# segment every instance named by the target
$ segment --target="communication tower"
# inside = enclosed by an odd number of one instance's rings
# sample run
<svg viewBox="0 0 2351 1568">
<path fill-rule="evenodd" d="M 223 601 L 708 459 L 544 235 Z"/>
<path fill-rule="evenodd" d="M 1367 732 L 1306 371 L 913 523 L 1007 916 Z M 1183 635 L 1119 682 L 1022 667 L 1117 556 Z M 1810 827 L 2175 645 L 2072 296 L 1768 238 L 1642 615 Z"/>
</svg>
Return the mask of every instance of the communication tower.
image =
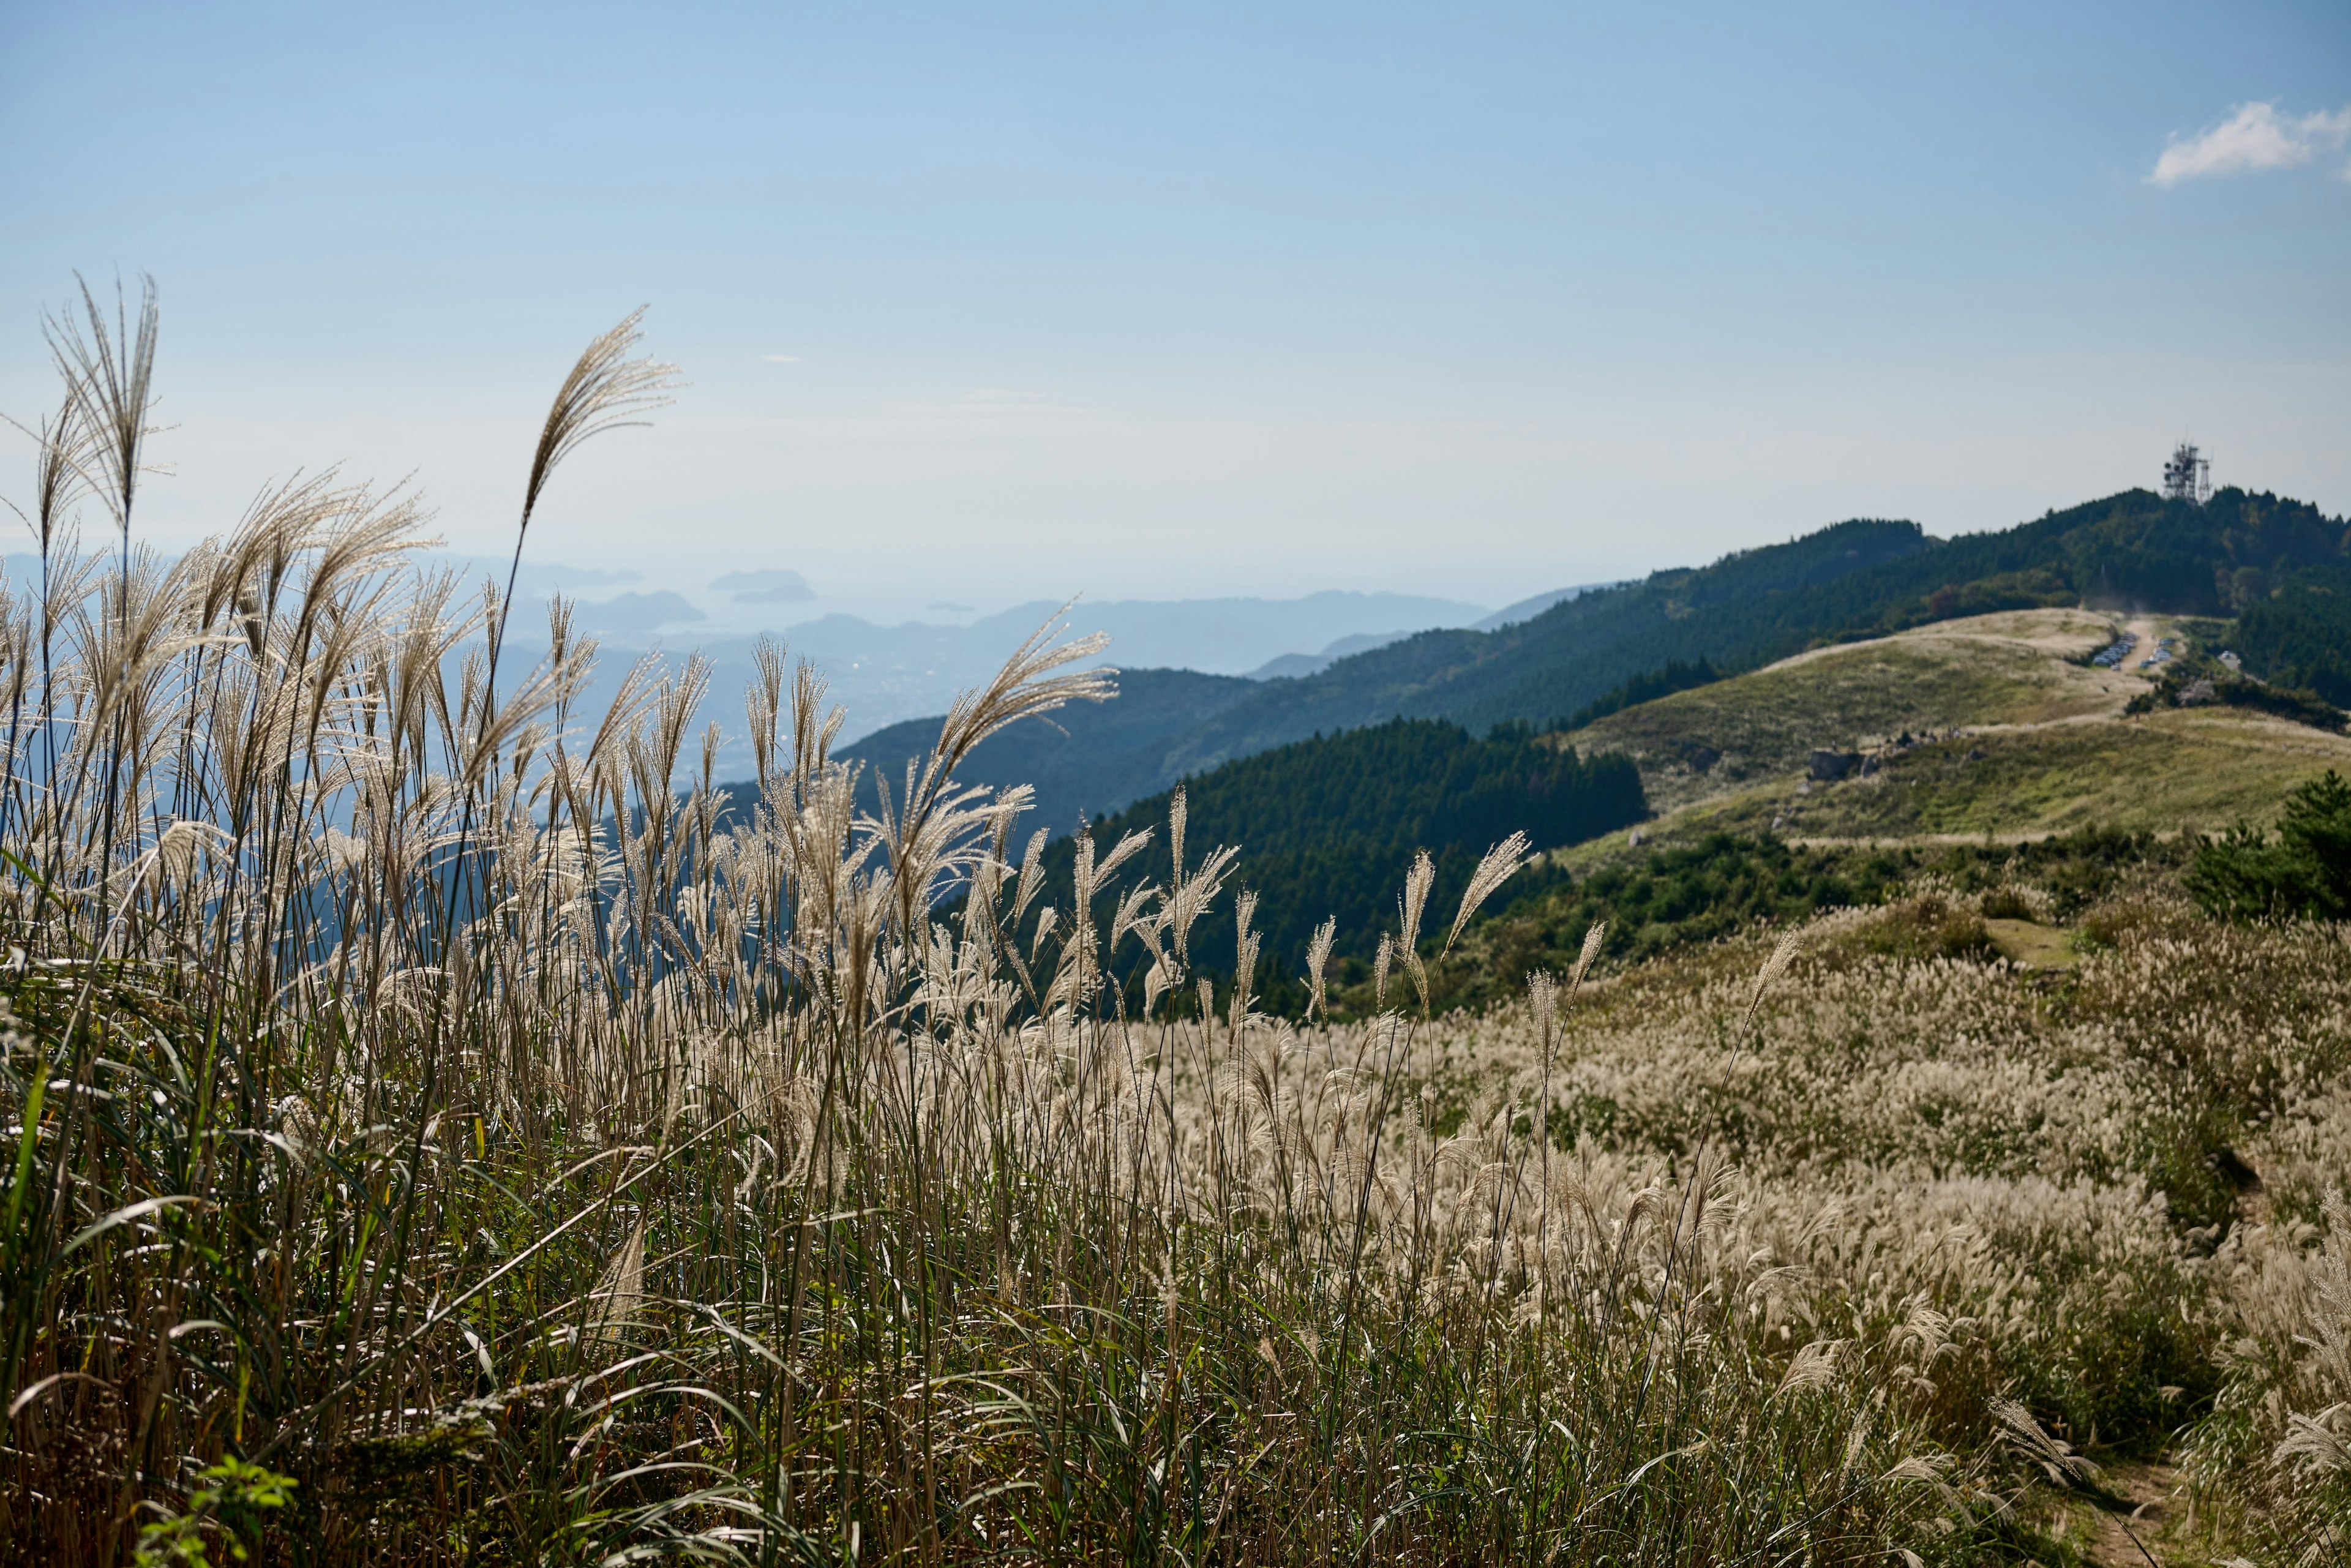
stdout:
<svg viewBox="0 0 2351 1568">
<path fill-rule="evenodd" d="M 2185 500 L 2199 505 L 2205 504 L 2210 495 L 2210 463 L 2193 444 L 2182 442 L 2164 467 L 2162 493 L 2165 498 Z"/>
</svg>

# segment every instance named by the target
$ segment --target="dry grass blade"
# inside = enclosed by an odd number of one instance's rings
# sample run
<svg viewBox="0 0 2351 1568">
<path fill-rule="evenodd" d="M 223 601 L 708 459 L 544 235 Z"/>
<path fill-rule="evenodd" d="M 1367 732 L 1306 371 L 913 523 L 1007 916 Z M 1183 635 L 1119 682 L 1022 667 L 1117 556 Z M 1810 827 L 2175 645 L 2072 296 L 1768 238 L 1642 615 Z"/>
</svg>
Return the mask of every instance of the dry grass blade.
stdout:
<svg viewBox="0 0 2351 1568">
<path fill-rule="evenodd" d="M 13 501 L 7 503 L 32 532 L 37 549 L 45 559 L 64 542 L 61 535 L 78 492 L 89 486 L 96 447 L 104 437 L 103 428 L 78 416 L 77 402 L 71 397 L 56 414 L 43 417 L 30 429 L 12 419 L 6 422 L 36 443 L 33 510 L 28 514 Z"/>
<path fill-rule="evenodd" d="M 110 326 L 88 282 L 78 276 L 82 319 L 50 317 L 44 328 L 60 375 L 68 387 L 72 419 L 88 432 L 87 450 L 97 470 L 88 476 L 91 489 L 106 503 L 120 528 L 128 528 L 139 479 L 149 471 L 144 461 L 145 442 L 156 428 L 149 423 L 153 397 L 152 380 L 160 319 L 153 278 L 141 278 L 141 307 L 134 331 L 119 280 L 114 321 Z M 60 443 L 54 450 L 77 456 L 84 448 L 81 443 Z"/>
<path fill-rule="evenodd" d="M 522 528 L 527 530 L 546 486 L 561 462 L 584 441 L 608 430 L 646 423 L 639 416 L 669 403 L 679 384 L 677 367 L 644 358 L 627 358 L 641 340 L 645 307 L 639 308 L 590 344 L 566 376 L 546 416 L 529 468 L 521 516 Z"/>
<path fill-rule="evenodd" d="M 1751 1025 L 1766 995 L 1785 972 L 1800 948 L 1801 939 L 1799 931 L 1792 927 L 1782 936 L 1756 977 L 1746 1011 L 1746 1022 Z"/>
<path fill-rule="evenodd" d="M 2072 1446 L 2051 1435 L 2024 1406 L 2011 1399 L 1992 1400 L 1990 1410 L 2001 1436 L 2022 1458 L 2043 1471 L 2051 1480 L 2062 1486 L 2096 1485 L 2101 1473 L 2097 1466 L 2073 1449 Z"/>
<path fill-rule="evenodd" d="M 1594 921 L 1588 928 L 1583 940 L 1579 956 L 1569 988 L 1571 995 L 1582 988 L 1603 948 L 1607 926 L 1605 921 Z"/>
<path fill-rule="evenodd" d="M 1528 977 L 1528 1007 L 1537 1030 L 1538 1064 L 1546 1073 L 1552 1064 L 1558 1041 L 1559 1022 L 1559 983 L 1549 972 L 1538 970 Z"/>
<path fill-rule="evenodd" d="M 1844 1347 L 1843 1341 L 1813 1341 L 1801 1347 L 1774 1392 L 1781 1396 L 1824 1387 L 1835 1381 Z"/>
<path fill-rule="evenodd" d="M 632 1228 L 620 1253 L 612 1260 L 589 1297 L 589 1318 L 586 1337 L 590 1343 L 606 1346 L 618 1343 L 644 1304 L 644 1256 L 646 1228 L 643 1222 Z"/>
<path fill-rule="evenodd" d="M 1426 901 L 1434 883 L 1436 873 L 1432 859 L 1426 850 L 1420 850 L 1407 873 L 1399 901 L 1401 929 L 1397 938 L 1397 947 L 1407 954 L 1416 948 L 1419 938 L 1419 929 Z"/>
<path fill-rule="evenodd" d="M 1448 955 L 1471 917 L 1493 892 L 1526 863 L 1531 844 L 1525 831 L 1514 831 L 1507 840 L 1489 848 L 1469 879 L 1442 952 Z"/>
<path fill-rule="evenodd" d="M 1100 668 L 1056 675 L 1052 672 L 1098 653 L 1109 644 L 1107 634 L 1099 632 L 1057 643 L 1052 639 L 1067 630 L 1066 616 L 1073 600 L 1050 617 L 1018 648 L 985 686 L 959 695 L 945 719 L 934 752 L 934 775 L 948 774 L 960 766 L 974 747 L 1013 722 L 1055 710 L 1071 701 L 1103 701 L 1116 695 L 1115 669 Z"/>
<path fill-rule="evenodd" d="M 1328 918 L 1317 927 L 1310 943 L 1307 957 L 1307 981 L 1310 988 L 1311 1016 L 1328 1019 L 1326 979 L 1329 962 L 1335 941 L 1337 925 L 1335 918 Z"/>
<path fill-rule="evenodd" d="M 1186 786 L 1179 782 L 1171 793 L 1168 824 L 1171 861 L 1171 889 L 1177 893 L 1181 892 L 1186 879 L 1185 843 L 1188 815 L 1187 791 Z"/>
</svg>

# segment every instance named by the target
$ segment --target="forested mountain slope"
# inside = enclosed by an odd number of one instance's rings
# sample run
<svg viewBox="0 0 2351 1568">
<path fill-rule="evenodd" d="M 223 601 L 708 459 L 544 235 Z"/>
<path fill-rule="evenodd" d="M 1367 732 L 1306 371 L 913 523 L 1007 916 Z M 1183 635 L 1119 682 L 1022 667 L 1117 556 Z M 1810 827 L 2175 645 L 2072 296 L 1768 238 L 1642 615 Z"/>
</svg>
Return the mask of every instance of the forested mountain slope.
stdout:
<svg viewBox="0 0 2351 1568">
<path fill-rule="evenodd" d="M 1502 728 L 1481 738 L 1449 722 L 1398 720 L 1287 745 L 1221 767 L 1188 781 L 1185 864 L 1195 869 L 1220 844 L 1242 851 L 1234 879 L 1259 894 L 1254 927 L 1264 938 L 1259 989 L 1292 1005 L 1311 935 L 1325 918 L 1337 920 L 1336 953 L 1360 972 L 1384 930 L 1396 927 L 1396 886 L 1419 849 L 1431 852 L 1437 873 L 1423 928 L 1441 935 L 1480 855 L 1514 831 L 1525 831 L 1537 850 L 1573 844 L 1642 820 L 1648 813 L 1636 768 L 1619 755 L 1585 757 L 1539 739 L 1524 727 Z M 1150 831 L 1140 870 L 1125 880 L 1171 881 L 1170 793 L 1163 790 L 1094 825 L 1096 850 L 1106 853 L 1127 831 Z M 1236 936 L 1229 903 L 1221 903 L 1194 930 L 1191 940 L 1210 970 L 1228 974 Z M 1046 886 L 1068 886 L 1074 840 L 1062 839 L 1047 856 Z"/>
<path fill-rule="evenodd" d="M 2239 617 L 2231 638 L 2249 668 L 2281 685 L 2308 688 L 2336 706 L 2351 707 L 2351 565 L 2314 568 L 2294 573 L 2271 589 L 2270 597 L 2254 597 Z"/>
</svg>

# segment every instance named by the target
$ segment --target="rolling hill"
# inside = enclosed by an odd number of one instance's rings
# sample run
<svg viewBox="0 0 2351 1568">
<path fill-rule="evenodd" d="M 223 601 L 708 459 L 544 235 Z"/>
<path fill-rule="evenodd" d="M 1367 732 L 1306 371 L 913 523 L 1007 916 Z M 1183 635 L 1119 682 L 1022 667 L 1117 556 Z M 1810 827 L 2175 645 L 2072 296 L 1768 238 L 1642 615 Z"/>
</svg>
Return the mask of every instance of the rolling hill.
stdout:
<svg viewBox="0 0 2351 1568">
<path fill-rule="evenodd" d="M 1490 902 L 1469 956 L 1438 972 L 1437 995 L 1450 1004 L 1495 999 L 1493 976 L 1568 968 L 1591 921 L 1608 921 L 1612 957 L 1655 954 L 1836 905 L 1877 904 L 1959 874 L 1978 894 L 2029 872 L 2036 883 L 2108 890 L 2136 868 L 2177 877 L 2198 835 L 2241 821 L 2268 826 L 2296 790 L 2331 770 L 2351 775 L 2351 736 L 2219 702 L 2183 707 L 2137 658 L 2168 640 L 2179 661 L 2204 666 L 2234 622 L 2053 608 L 1968 617 L 1794 655 L 1760 669 L 1626 707 L 1565 736 L 1503 727 L 1482 740 L 1442 721 L 1398 720 L 1275 748 L 1194 777 L 1187 862 L 1221 842 L 1242 848 L 1234 877 L 1258 893 L 1265 949 L 1258 989 L 1277 1011 L 1302 1006 L 1301 955 L 1316 923 L 1335 915 L 1341 930 L 1332 977 L 1346 1008 L 1367 1009 L 1371 948 L 1396 922 L 1395 892 L 1416 848 L 1432 850 L 1439 873 L 1426 929 L 1441 933 L 1479 852 L 1516 828 L 1550 851 Z M 1985 922 L 1968 913 L 1908 934 L 1922 951 L 2004 952 L 2042 966 L 2072 962 L 2066 933 L 2018 913 Z M 1131 830 L 1157 830 L 1142 873 L 1165 881 L 1166 795 L 1160 792 L 1092 825 L 1098 848 Z M 1195 932 L 1195 965 L 1224 984 L 1235 940 L 1228 913 Z M 2101 668 L 2088 657 L 2127 631 L 2139 640 L 2130 668 Z M 1065 839 L 1048 855 L 1048 886 L 1065 883 L 1071 853 Z M 1854 761 L 1841 779 L 1816 777 L 1815 750 Z M 1547 775 L 1531 761 L 1548 748 L 1566 766 Z"/>
<path fill-rule="evenodd" d="M 1435 631 L 1339 662 L 1314 677 L 1274 685 L 1195 727 L 1173 750 L 1194 769 L 1309 734 L 1373 723 L 1394 715 L 1446 717 L 1477 730 L 1503 722 L 1551 723 L 1633 677 L 1679 659 L 1732 671 L 1758 667 L 1821 643 L 1857 639 L 1965 615 L 2004 610 L 2081 604 L 2226 615 L 2273 576 L 2346 560 L 2351 528 L 2304 503 L 2230 489 L 2200 507 L 2134 489 L 1999 532 L 1936 540 L 1913 523 L 1855 520 L 1790 542 L 1737 553 L 1697 570 L 1657 572 L 1638 584 L 1579 596 L 1528 621 L 1493 632 Z"/>
<path fill-rule="evenodd" d="M 1632 760 L 1658 814 L 1638 827 L 1550 853 L 1498 906 L 1439 988 L 1454 1000 L 1490 999 L 1461 977 L 1569 967 L 1591 922 L 1605 920 L 1611 956 L 1637 957 L 1827 908 L 1923 893 L 1908 937 L 1921 953 L 1999 952 L 2028 967 L 2064 967 L 2074 961 L 2068 908 L 1981 903 L 2014 879 L 2061 891 L 2060 904 L 2087 904 L 2139 877 L 2179 886 L 2202 835 L 2243 823 L 2270 829 L 2297 793 L 2332 771 L 2351 777 L 2351 735 L 2217 701 L 2180 707 L 2181 685 L 2137 664 L 2164 637 L 2191 669 L 2220 668 L 2201 655 L 2233 642 L 2237 622 L 2051 609 L 1970 617 L 1794 656 L 1755 671 L 1624 709 L 1553 742 Z M 2140 640 L 2126 669 L 2099 669 L 2087 657 L 2126 629 Z M 1814 776 L 1813 749 L 1858 761 L 1835 779 Z M 1963 894 L 1985 912 L 1934 913 L 1938 901 Z"/>
<path fill-rule="evenodd" d="M 1123 695 L 1099 715 L 1066 711 L 1053 716 L 1069 738 L 1007 733 L 975 754 L 963 776 L 980 783 L 1039 782 L 1057 829 L 1073 810 L 1103 812 L 1238 757 L 1401 716 L 1446 719 L 1478 733 L 1505 722 L 1545 727 L 1676 661 L 1729 673 L 1757 670 L 1805 651 L 1998 612 L 2075 606 L 2270 619 L 2274 639 L 2326 678 L 2336 678 L 2326 635 L 2351 599 L 2328 597 L 2327 583 L 2351 561 L 2351 526 L 2300 501 L 2225 488 L 2201 507 L 2133 489 L 2001 531 L 1938 540 L 1908 521 L 1845 521 L 1793 541 L 1735 553 L 1702 568 L 1660 571 L 1641 581 L 1588 591 L 1495 630 L 1433 630 L 1345 658 L 1304 677 L 1208 687 L 1169 672 L 1128 671 Z M 1911 646 L 1879 653 L 1880 668 L 1841 667 L 1856 693 L 1937 677 L 1953 685 L 1920 711 L 1949 711 L 1938 725 L 1983 722 L 1991 695 L 1962 700 L 1962 688 L 2022 680 L 2030 691 L 2052 680 L 2038 664 L 1992 661 L 1936 677 L 1903 664 L 1920 652 Z M 935 719 L 894 727 L 861 742 L 852 754 L 893 769 L 935 734 Z M 1661 804 L 1680 798 L 1652 782 Z"/>
</svg>

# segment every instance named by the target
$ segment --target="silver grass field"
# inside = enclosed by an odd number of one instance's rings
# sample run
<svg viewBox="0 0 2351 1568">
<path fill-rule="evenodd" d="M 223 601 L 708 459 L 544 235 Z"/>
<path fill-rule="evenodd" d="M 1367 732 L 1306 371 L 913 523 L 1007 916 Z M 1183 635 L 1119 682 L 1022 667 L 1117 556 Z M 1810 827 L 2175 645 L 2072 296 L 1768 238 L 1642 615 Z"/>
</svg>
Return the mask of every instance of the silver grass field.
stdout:
<svg viewBox="0 0 2351 1568">
<path fill-rule="evenodd" d="M 429 518 L 415 498 L 309 475 L 270 488 L 232 528 L 168 562 L 138 543 L 157 326 L 151 290 L 139 312 L 89 295 L 50 325 L 64 403 L 32 430 L 37 577 L 5 583 L 0 1243 L 0 1556 L 37 1563 L 1933 1563 L 2080 1561 L 2071 1510 L 2118 1514 L 2102 1465 L 2168 1450 L 2181 1461 L 2166 1561 L 2334 1563 L 2351 1554 L 2351 954 L 2340 925 L 2220 926 L 2151 886 L 2092 912 L 2093 944 L 2062 991 L 2001 963 L 1888 955 L 1871 936 L 1905 909 L 1855 910 L 1623 971 L 1508 977 L 1523 999 L 1482 1015 L 1433 1013 L 1428 966 L 1477 956 L 1475 913 L 1525 858 L 1522 840 L 1496 846 L 1459 909 L 1428 909 L 1428 862 L 1399 867 L 1371 1017 L 1331 1018 L 1317 950 L 1305 1019 L 1257 1011 L 1245 845 L 1186 843 L 1182 798 L 1163 830 L 1177 875 L 1138 880 L 1140 838 L 1078 845 L 1073 885 L 1048 885 L 1023 798 L 958 787 L 958 763 L 1004 725 L 1113 692 L 1095 642 L 1045 628 L 949 714 L 930 758 L 875 789 L 829 754 L 841 720 L 815 674 L 770 648 L 739 707 L 696 661 L 638 664 L 602 712 L 577 703 L 598 653 L 559 600 L 517 659 L 511 591 L 418 566 Z M 634 316 L 591 346 L 562 385 L 529 466 L 516 558 L 580 443 L 661 402 L 669 372 L 638 358 Z M 712 771 L 723 722 L 750 738 L 758 802 L 729 813 Z M 2187 1214 L 2216 1142 L 2262 1178 Z M 1240 911 L 1239 952 L 1196 952 L 1194 925 L 1221 900 Z"/>
</svg>

